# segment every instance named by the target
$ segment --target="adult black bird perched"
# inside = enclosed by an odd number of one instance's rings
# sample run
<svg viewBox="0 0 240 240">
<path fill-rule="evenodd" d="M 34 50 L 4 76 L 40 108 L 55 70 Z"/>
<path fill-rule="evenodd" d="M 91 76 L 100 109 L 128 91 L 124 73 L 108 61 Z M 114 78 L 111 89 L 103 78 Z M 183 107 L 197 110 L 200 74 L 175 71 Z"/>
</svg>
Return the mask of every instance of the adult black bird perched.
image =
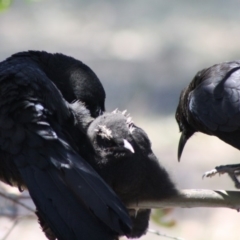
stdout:
<svg viewBox="0 0 240 240">
<path fill-rule="evenodd" d="M 179 125 L 180 130 L 182 133 L 179 144 L 178 153 L 178 159 L 180 159 L 184 146 L 188 139 L 197 131 L 210 135 L 216 136 L 227 143 L 240 150 L 240 67 L 240 61 L 233 61 L 214 65 L 199 72 L 197 74 L 187 88 L 184 89 L 181 94 L 179 104 L 176 111 L 176 119 Z M 217 173 L 228 173 L 234 182 L 236 187 L 240 187 L 240 184 L 236 177 L 240 169 L 240 164 L 234 164 L 232 165 L 217 166 L 213 171 L 206 172 L 204 176 L 212 176 Z"/>
<path fill-rule="evenodd" d="M 125 208 L 114 192 L 108 186 L 90 165 L 81 157 L 87 152 L 89 157 L 94 157 L 92 150 L 86 142 L 83 146 L 77 144 L 82 143 L 81 136 L 85 136 L 79 127 L 80 121 L 76 127 L 76 114 L 64 98 L 56 85 L 63 83 L 61 91 L 69 87 L 63 76 L 68 76 L 68 73 L 81 71 L 81 63 L 62 55 L 53 55 L 45 53 L 26 52 L 15 55 L 0 63 L 0 179 L 8 184 L 18 186 L 20 190 L 27 188 L 37 208 L 41 224 L 50 228 L 54 235 L 48 239 L 69 240 L 77 240 L 81 239 L 98 240 L 116 239 L 120 235 L 127 234 L 130 230 L 130 220 Z M 98 102 L 96 107 L 90 104 L 90 110 L 93 116 L 105 107 Z M 88 96 L 90 103 L 99 101 Z M 54 76 L 55 66 L 61 66 Z M 49 64 L 41 63 L 44 59 L 48 59 Z M 71 93 L 65 92 L 64 95 L 71 97 Z M 76 63 L 75 68 L 71 68 L 71 63 Z M 77 95 L 79 91 L 76 91 L 76 98 L 81 98 Z M 86 147 L 85 153 L 80 152 Z"/>
<path fill-rule="evenodd" d="M 90 163 L 103 178 L 113 189 L 125 204 L 135 203 L 142 201 L 160 200 L 177 194 L 177 191 L 167 172 L 159 163 L 151 148 L 150 140 L 145 132 L 134 124 L 129 116 L 124 112 L 115 111 L 111 113 L 105 113 L 92 121 L 87 130 L 87 134 L 92 144 L 97 157 L 91 159 Z M 133 238 L 139 237 L 145 233 L 147 229 L 151 209 L 129 210 L 133 224 L 132 232 L 127 236 Z"/>
</svg>

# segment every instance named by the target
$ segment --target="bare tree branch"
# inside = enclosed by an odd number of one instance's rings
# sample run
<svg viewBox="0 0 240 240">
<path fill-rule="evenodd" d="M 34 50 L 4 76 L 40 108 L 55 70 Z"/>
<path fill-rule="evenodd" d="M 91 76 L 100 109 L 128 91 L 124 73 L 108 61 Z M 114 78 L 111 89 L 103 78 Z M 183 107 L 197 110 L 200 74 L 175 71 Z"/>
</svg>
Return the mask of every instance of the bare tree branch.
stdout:
<svg viewBox="0 0 240 240">
<path fill-rule="evenodd" d="M 158 201 L 154 201 L 142 202 L 130 204 L 127 206 L 130 208 L 185 208 L 207 207 L 214 208 L 229 208 L 236 209 L 238 212 L 240 208 L 240 191 L 234 191 L 216 190 L 194 189 L 188 189 L 186 190 L 180 190 L 178 195 L 164 200 Z"/>
<path fill-rule="evenodd" d="M 34 212 L 36 211 L 32 208 L 21 202 L 18 198 L 19 197 L 14 197 L 14 196 L 12 193 L 11 195 L 5 192 L 3 193 L 4 192 L 0 192 L 0 196 L 13 202 L 17 204 L 30 211 L 30 212 Z"/>
<path fill-rule="evenodd" d="M 185 240 L 183 238 L 168 236 L 170 235 L 163 234 L 158 231 L 152 229 L 148 229 L 147 232 L 154 234 L 158 236 L 159 236 L 171 239 L 176 240 Z"/>
<path fill-rule="evenodd" d="M 130 208 L 172 208 L 194 208 L 199 207 L 220 208 L 229 208 L 234 209 L 238 211 L 240 210 L 240 191 L 211 190 L 205 189 L 188 189 L 186 190 L 179 190 L 179 194 L 170 198 L 164 200 L 158 201 L 149 201 L 129 204 L 127 207 Z M 31 212 L 35 210 L 22 203 L 17 199 L 11 196 L 9 196 L 5 193 L 0 192 L 0 196 L 12 201 L 21 206 L 27 209 Z M 5 239 L 8 237 L 12 230 L 16 225 L 20 219 L 16 219 L 13 224 L 13 225 L 6 234 L 3 239 Z M 179 237 L 174 239 L 180 239 Z M 154 231 L 150 231 L 152 232 L 157 233 Z"/>
</svg>

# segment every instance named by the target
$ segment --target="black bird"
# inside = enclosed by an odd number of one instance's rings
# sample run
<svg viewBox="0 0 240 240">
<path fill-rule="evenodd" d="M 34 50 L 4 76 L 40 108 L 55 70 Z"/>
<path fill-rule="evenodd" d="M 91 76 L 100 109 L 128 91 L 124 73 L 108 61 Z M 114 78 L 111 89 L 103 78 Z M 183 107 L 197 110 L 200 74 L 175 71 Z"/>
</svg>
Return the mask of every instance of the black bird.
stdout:
<svg viewBox="0 0 240 240">
<path fill-rule="evenodd" d="M 182 133 L 179 144 L 178 153 L 178 159 L 180 159 L 184 146 L 187 141 L 194 133 L 198 131 L 209 135 L 213 135 L 236 148 L 240 150 L 240 61 L 230 61 L 217 64 L 198 72 L 190 84 L 181 93 L 179 104 L 176 111 L 176 117 L 180 130 Z M 240 164 L 229 165 L 217 166 L 215 169 L 205 173 L 204 176 L 212 176 L 217 173 L 228 173 L 238 188 L 240 187 L 240 184 L 236 177 L 239 173 L 240 169 Z"/>
<path fill-rule="evenodd" d="M 92 144 L 97 157 L 91 159 L 90 163 L 102 177 L 112 188 L 126 205 L 143 201 L 160 200 L 177 194 L 177 191 L 166 170 L 159 164 L 158 160 L 152 151 L 150 140 L 145 132 L 134 124 L 130 116 L 127 116 L 125 110 L 123 113 L 117 110 L 111 113 L 105 113 L 92 121 L 86 132 Z M 133 224 L 132 232 L 127 236 L 133 238 L 139 237 L 145 233 L 148 227 L 148 223 L 151 209 L 129 209 Z"/>
<path fill-rule="evenodd" d="M 87 109 L 90 110 L 91 116 L 96 117 L 100 115 L 105 109 L 105 99 L 106 95 L 103 87 L 100 81 L 95 73 L 86 65 L 82 62 L 78 60 L 60 53 L 51 54 L 44 51 L 29 51 L 25 52 L 20 52 L 13 55 L 5 61 L 10 65 L 18 65 L 23 62 L 27 63 L 36 64 L 36 67 L 44 73 L 56 86 L 60 91 L 66 101 L 70 103 L 76 100 L 79 100 L 85 104 Z"/>
<path fill-rule="evenodd" d="M 74 86 L 69 86 L 68 77 L 77 85 L 81 82 L 81 73 L 78 77 L 78 71 L 87 76 L 81 69 L 82 64 L 78 61 L 60 54 L 53 55 L 39 52 L 27 52 L 14 55 L 0 63 L 0 179 L 9 185 L 16 186 L 21 190 L 27 188 L 37 208 L 40 223 L 49 239 L 68 240 L 78 240 L 82 239 L 97 240 L 110 240 L 117 239 L 119 235 L 129 234 L 131 226 L 130 219 L 124 206 L 113 191 L 88 163 L 91 159 L 84 159 L 87 153 L 89 158 L 95 158 L 90 144 L 85 141 L 86 137 L 81 130 L 81 122 L 77 121 L 78 116 L 63 96 L 69 101 L 82 98 L 81 90 L 73 91 L 75 96 L 71 97 Z M 104 90 L 90 90 L 101 93 L 100 101 L 92 95 L 86 94 L 86 102 L 93 117 L 104 109 Z M 97 77 L 95 84 L 99 86 Z M 92 80 L 86 77 L 87 81 Z M 66 90 L 70 88 L 70 93 Z M 50 235 L 47 234 L 50 229 Z"/>
</svg>

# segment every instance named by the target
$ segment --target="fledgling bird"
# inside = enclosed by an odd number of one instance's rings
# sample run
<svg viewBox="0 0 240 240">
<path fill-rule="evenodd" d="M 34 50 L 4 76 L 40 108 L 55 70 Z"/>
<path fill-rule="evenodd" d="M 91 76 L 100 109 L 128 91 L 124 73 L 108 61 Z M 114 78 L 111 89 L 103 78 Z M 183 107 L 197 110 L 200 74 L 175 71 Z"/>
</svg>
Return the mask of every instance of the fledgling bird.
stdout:
<svg viewBox="0 0 240 240">
<path fill-rule="evenodd" d="M 180 159 L 183 149 L 188 139 L 196 132 L 200 132 L 217 137 L 236 148 L 240 150 L 240 61 L 230 61 L 217 64 L 198 72 L 192 81 L 182 92 L 180 96 L 179 104 L 176 111 L 176 119 L 182 134 L 179 142 L 178 153 L 178 159 Z M 236 187 L 240 189 L 240 184 L 237 178 L 237 176 L 240 170 L 240 164 L 231 164 L 229 165 L 217 166 L 216 168 L 204 174 L 204 176 L 210 177 L 218 173 L 228 173 L 231 178 L 234 182 Z"/>
<path fill-rule="evenodd" d="M 87 75 L 82 68 L 81 62 L 60 54 L 51 55 L 45 52 L 26 52 L 14 55 L 0 63 L 0 180 L 10 185 L 15 186 L 22 190 L 27 188 L 36 206 L 40 222 L 46 235 L 49 239 L 68 240 L 78 240 L 82 239 L 97 240 L 116 240 L 118 236 L 128 234 L 131 229 L 131 222 L 125 207 L 114 192 L 87 162 L 95 157 L 93 150 L 81 128 L 81 121 L 76 126 L 76 114 L 71 106 L 65 99 L 82 99 L 81 89 L 74 92 L 76 85 L 69 85 L 69 79 L 73 79 L 74 84 L 81 84 L 81 75 Z M 97 116 L 104 108 L 105 92 L 102 88 L 100 100 L 95 94 L 98 90 L 91 89 L 90 93 L 85 95 L 85 107 L 89 108 L 88 116 Z M 102 87 L 98 79 L 87 78 L 88 84 L 94 88 Z M 84 159 L 85 155 L 91 159 Z M 76 96 L 71 96 L 73 91 Z"/>
<path fill-rule="evenodd" d="M 143 201 L 160 200 L 178 194 L 175 186 L 166 170 L 160 165 L 156 156 L 152 151 L 150 141 L 146 133 L 140 128 L 135 125 L 130 117 L 126 115 L 126 112 L 119 112 L 117 110 L 111 113 L 105 113 L 91 122 L 87 130 L 87 134 L 96 154 L 90 163 L 100 175 L 112 188 L 126 205 Z M 127 237 L 134 238 L 139 237 L 146 233 L 151 210 L 149 209 L 129 209 L 133 224 L 132 232 Z"/>
</svg>

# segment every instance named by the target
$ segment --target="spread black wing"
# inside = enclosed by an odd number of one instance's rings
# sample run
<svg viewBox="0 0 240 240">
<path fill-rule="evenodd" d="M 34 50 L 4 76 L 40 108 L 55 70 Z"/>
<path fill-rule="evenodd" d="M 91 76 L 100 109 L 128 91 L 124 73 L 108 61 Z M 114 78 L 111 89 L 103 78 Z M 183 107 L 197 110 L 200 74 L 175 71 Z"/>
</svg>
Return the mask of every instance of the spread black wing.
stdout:
<svg viewBox="0 0 240 240">
<path fill-rule="evenodd" d="M 130 227 L 130 221 L 123 205 L 113 192 L 101 178 L 79 154 L 73 140 L 67 130 L 70 126 L 64 126 L 65 122 L 69 123 L 72 113 L 67 104 L 58 90 L 41 69 L 37 68 L 35 64 L 20 62 L 12 65 L 7 62 L 2 62 L 0 68 L 0 176 L 2 180 L 12 185 L 17 185 L 21 188 L 27 187 L 32 198 L 37 207 L 40 218 L 45 221 L 59 240 L 74 239 L 114 239 L 114 237 L 128 232 Z"/>
</svg>

